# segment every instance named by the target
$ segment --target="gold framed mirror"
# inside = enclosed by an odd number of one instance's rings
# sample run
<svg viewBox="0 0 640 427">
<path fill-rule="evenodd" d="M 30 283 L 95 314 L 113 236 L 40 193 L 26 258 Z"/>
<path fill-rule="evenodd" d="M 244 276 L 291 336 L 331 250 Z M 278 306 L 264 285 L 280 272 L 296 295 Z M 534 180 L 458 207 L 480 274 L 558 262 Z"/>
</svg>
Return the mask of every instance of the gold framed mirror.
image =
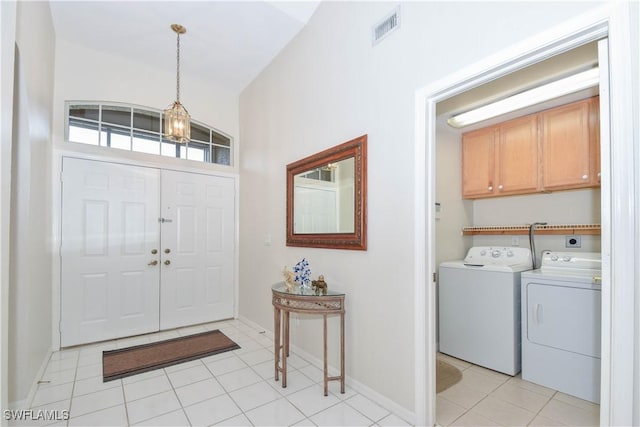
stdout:
<svg viewBox="0 0 640 427">
<path fill-rule="evenodd" d="M 287 232 L 286 245 L 291 246 L 360 250 L 367 250 L 367 134 L 359 137 L 287 165 Z"/>
</svg>

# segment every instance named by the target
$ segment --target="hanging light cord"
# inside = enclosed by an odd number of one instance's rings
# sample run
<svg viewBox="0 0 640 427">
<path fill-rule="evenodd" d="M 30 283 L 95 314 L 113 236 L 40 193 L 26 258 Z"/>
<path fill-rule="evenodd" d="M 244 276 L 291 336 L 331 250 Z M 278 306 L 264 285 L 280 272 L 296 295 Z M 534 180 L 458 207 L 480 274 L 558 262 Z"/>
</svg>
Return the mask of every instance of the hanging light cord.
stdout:
<svg viewBox="0 0 640 427">
<path fill-rule="evenodd" d="M 177 69 L 176 90 L 177 95 L 176 98 L 177 102 L 180 103 L 180 34 L 181 33 L 177 32 L 177 65 L 176 69 Z"/>
</svg>

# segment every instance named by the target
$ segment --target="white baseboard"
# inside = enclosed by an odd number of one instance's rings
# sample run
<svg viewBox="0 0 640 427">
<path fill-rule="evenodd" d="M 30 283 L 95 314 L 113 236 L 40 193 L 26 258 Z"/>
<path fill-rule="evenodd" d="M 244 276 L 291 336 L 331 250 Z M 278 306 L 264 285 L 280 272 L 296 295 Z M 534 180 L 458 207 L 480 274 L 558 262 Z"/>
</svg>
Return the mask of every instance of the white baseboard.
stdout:
<svg viewBox="0 0 640 427">
<path fill-rule="evenodd" d="M 403 407 L 397 403 L 373 389 L 350 377 L 349 375 L 345 375 L 345 383 L 351 388 L 365 397 L 371 400 L 414 426 L 416 417 L 415 413 Z M 299 356 L 308 361 L 313 365 L 323 370 L 323 361 L 311 354 L 295 345 L 291 345 L 291 350 Z M 265 336 L 271 339 L 275 338 L 273 332 L 254 322 L 243 316 L 238 316 L 238 320 L 258 330 L 265 330 Z M 328 366 L 332 376 L 339 374 L 339 369 L 333 366 Z"/>
<path fill-rule="evenodd" d="M 37 373 L 27 396 L 22 400 L 9 403 L 10 409 L 20 410 L 23 409 L 28 409 L 30 408 L 38 388 L 39 381 L 43 376 L 45 372 L 52 354 L 53 350 L 50 348 L 46 353 L 42 363 Z"/>
</svg>

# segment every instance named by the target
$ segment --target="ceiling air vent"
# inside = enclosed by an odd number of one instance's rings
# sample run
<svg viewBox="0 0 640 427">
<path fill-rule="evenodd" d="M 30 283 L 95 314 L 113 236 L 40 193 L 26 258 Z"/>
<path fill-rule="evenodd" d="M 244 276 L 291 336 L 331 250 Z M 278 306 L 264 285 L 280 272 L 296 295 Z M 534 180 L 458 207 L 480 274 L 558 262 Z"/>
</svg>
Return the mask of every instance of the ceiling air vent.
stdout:
<svg viewBox="0 0 640 427">
<path fill-rule="evenodd" d="M 394 31 L 398 29 L 400 25 L 400 6 L 397 6 L 391 13 L 378 23 L 372 27 L 372 45 L 375 45 Z"/>
</svg>

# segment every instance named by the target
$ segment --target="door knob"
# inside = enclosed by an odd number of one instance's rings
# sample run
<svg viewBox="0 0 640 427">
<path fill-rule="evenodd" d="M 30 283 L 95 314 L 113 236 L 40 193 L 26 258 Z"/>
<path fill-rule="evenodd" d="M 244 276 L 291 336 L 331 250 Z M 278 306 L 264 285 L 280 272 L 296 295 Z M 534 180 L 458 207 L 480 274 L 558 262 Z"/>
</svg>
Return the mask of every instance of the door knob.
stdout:
<svg viewBox="0 0 640 427">
<path fill-rule="evenodd" d="M 152 249 L 151 252 L 151 254 L 155 254 L 154 255 L 158 253 L 158 250 L 156 249 Z"/>
<path fill-rule="evenodd" d="M 170 265 L 171 261 L 170 263 L 170 260 L 165 260 L 164 263 L 166 265 Z"/>
<path fill-rule="evenodd" d="M 164 251 L 164 253 L 168 254 L 172 251 L 168 248 L 166 248 Z"/>
<path fill-rule="evenodd" d="M 154 260 L 148 263 L 149 266 L 154 266 L 158 264 L 158 261 L 156 260 Z"/>
</svg>

